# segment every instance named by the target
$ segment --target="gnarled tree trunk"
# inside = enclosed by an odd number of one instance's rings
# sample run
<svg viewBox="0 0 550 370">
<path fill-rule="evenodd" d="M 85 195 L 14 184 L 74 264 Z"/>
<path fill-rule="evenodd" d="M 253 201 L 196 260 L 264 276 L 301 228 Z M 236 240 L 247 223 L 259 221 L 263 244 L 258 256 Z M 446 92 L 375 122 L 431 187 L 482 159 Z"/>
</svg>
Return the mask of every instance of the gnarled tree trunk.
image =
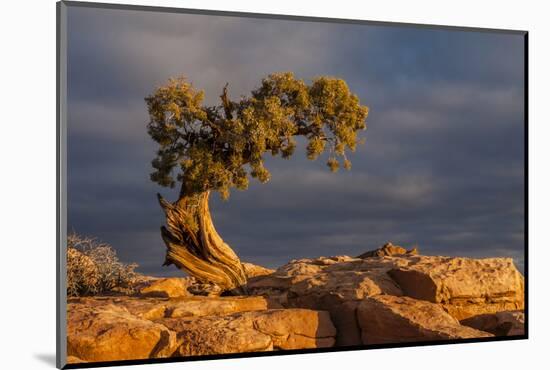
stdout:
<svg viewBox="0 0 550 370">
<path fill-rule="evenodd" d="M 208 204 L 209 198 L 209 191 L 189 196 L 182 196 L 174 203 L 168 202 L 158 193 L 159 202 L 166 215 L 167 226 L 161 226 L 162 237 L 167 247 L 166 259 L 164 265 L 173 264 L 185 271 L 202 283 L 209 283 L 217 285 L 223 291 L 232 291 L 236 293 L 245 293 L 246 276 L 240 260 L 233 250 L 224 242 L 215 229 L 211 217 Z"/>
</svg>

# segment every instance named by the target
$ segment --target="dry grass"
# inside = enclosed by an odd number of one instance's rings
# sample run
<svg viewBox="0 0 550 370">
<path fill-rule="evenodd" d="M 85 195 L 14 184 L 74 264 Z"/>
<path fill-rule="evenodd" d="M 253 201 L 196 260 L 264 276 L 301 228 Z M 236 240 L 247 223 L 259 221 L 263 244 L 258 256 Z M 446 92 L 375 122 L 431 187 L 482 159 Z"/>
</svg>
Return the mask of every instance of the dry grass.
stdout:
<svg viewBox="0 0 550 370">
<path fill-rule="evenodd" d="M 123 291 L 128 292 L 132 290 L 132 286 L 137 276 L 135 270 L 138 264 L 125 264 L 119 261 L 115 251 L 109 244 L 103 243 L 93 238 L 83 237 L 73 233 L 68 236 L 67 255 L 67 295 L 72 296 L 91 295 L 117 291 Z"/>
</svg>

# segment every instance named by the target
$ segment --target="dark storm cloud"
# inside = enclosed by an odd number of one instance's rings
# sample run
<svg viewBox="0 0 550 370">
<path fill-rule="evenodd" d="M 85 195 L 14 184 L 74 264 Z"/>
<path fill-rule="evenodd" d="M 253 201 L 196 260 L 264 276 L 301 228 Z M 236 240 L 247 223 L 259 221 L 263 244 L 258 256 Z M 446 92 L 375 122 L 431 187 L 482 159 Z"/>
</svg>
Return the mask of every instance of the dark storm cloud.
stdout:
<svg viewBox="0 0 550 370">
<path fill-rule="evenodd" d="M 215 194 L 212 198 L 213 217 L 220 233 L 244 260 L 276 267 L 292 258 L 342 254 L 355 255 L 389 240 L 409 246 L 416 243 L 427 254 L 513 257 L 519 265 L 523 265 L 523 48 L 521 36 L 511 35 L 380 26 L 311 23 L 276 20 L 70 8 L 69 15 L 69 145 L 68 165 L 69 227 L 80 233 L 96 236 L 114 246 L 123 260 L 138 262 L 146 274 L 175 274 L 175 269 L 161 269 L 165 250 L 157 230 L 164 221 L 154 195 L 159 191 L 169 198 L 175 196 L 175 190 L 161 189 L 147 179 L 155 147 L 145 131 L 147 116 L 143 98 L 169 77 L 184 74 L 198 87 L 205 90 L 207 104 L 214 104 L 224 84 L 229 81 L 232 97 L 247 93 L 269 72 L 289 70 L 306 79 L 323 74 L 342 77 L 371 109 L 365 143 L 352 155 L 353 171 L 330 174 L 323 160 L 307 161 L 302 147 L 291 160 L 266 158 L 266 166 L 272 171 L 272 181 L 264 186 L 253 182 L 246 192 L 233 191 L 229 202 L 221 202 Z"/>
</svg>

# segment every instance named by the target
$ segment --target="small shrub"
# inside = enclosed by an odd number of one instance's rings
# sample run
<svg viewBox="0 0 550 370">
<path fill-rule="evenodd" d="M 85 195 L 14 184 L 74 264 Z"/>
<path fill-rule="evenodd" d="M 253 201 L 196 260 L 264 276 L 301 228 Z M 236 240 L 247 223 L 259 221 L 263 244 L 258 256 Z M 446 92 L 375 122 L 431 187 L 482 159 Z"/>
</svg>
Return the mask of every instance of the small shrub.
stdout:
<svg viewBox="0 0 550 370">
<path fill-rule="evenodd" d="M 93 294 L 97 292 L 100 278 L 99 270 L 93 260 L 81 252 L 77 249 L 72 247 L 68 247 L 67 252 L 67 294 L 70 296 L 76 296 Z"/>
<path fill-rule="evenodd" d="M 68 236 L 67 257 L 67 294 L 70 296 L 75 296 L 97 294 L 115 291 L 120 291 L 131 292 L 133 283 L 137 279 L 137 274 L 134 270 L 137 268 L 138 264 L 125 264 L 119 261 L 115 251 L 109 244 L 99 242 L 97 239 L 82 237 L 74 233 Z"/>
</svg>

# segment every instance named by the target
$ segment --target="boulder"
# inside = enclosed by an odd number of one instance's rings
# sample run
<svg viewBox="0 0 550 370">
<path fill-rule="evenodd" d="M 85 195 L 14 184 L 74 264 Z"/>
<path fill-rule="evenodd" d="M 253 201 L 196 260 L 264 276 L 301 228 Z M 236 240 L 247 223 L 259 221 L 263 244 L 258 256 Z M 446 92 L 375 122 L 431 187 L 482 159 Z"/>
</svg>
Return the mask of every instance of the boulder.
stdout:
<svg viewBox="0 0 550 370">
<path fill-rule="evenodd" d="M 262 351 L 277 349 L 292 349 L 325 347 L 334 345 L 336 331 L 327 312 L 302 309 L 268 309 L 268 301 L 262 297 L 189 297 L 173 299 L 157 298 L 112 296 L 108 297 L 83 297 L 70 299 L 68 305 L 68 331 L 67 335 L 68 353 L 72 361 L 92 362 L 179 356 Z"/>
<path fill-rule="evenodd" d="M 272 337 L 274 349 L 292 349 L 309 348 L 330 347 L 334 345 L 335 341 L 336 329 L 331 321 L 330 316 L 327 311 L 316 311 L 305 309 L 285 309 L 281 310 L 272 310 L 247 314 L 253 316 L 254 327 L 261 332 L 266 333 Z"/>
<path fill-rule="evenodd" d="M 402 293 L 398 285 L 385 273 L 396 264 L 380 265 L 366 263 L 362 260 L 344 256 L 336 257 L 323 257 L 316 259 L 308 259 L 294 260 L 278 269 L 273 274 L 250 279 L 247 286 L 251 293 L 263 295 L 267 292 L 273 294 L 279 292 L 284 293 L 281 302 L 287 304 L 289 300 L 301 299 L 306 301 L 310 298 L 329 294 L 339 298 L 343 301 L 350 300 L 359 300 L 367 296 L 382 294 L 402 295 Z"/>
<path fill-rule="evenodd" d="M 305 308 L 328 311 L 338 331 L 337 340 L 337 345 L 361 345 L 361 337 L 355 313 L 358 304 L 363 298 L 380 294 L 389 294 L 399 296 L 402 292 L 395 282 L 385 273 L 396 264 L 374 264 L 346 256 L 335 257 L 322 257 L 314 259 L 306 259 L 294 260 L 278 269 L 273 274 L 250 279 L 248 283 L 248 289 L 252 294 L 263 295 L 278 301 L 283 307 Z"/>
<path fill-rule="evenodd" d="M 67 335 L 67 350 L 68 356 L 73 356 L 87 362 L 108 361 L 154 358 L 170 356 L 175 351 L 176 335 L 162 325 L 148 320 L 139 318 L 131 314 L 126 308 L 113 304 L 99 305 L 94 307 L 80 304 L 68 303 Z"/>
<path fill-rule="evenodd" d="M 388 273 L 401 288 L 404 294 L 411 297 L 440 304 L 453 316 L 459 320 L 485 313 L 494 313 L 499 311 L 523 309 L 524 301 L 524 278 L 516 268 L 511 258 L 493 258 L 477 259 L 450 257 L 420 256 L 410 256 L 406 266 L 401 266 L 391 269 Z"/>
<path fill-rule="evenodd" d="M 276 270 L 271 269 L 261 266 L 246 262 L 243 262 L 242 265 L 244 269 L 247 279 L 253 278 L 254 277 L 268 275 L 274 272 Z"/>
<path fill-rule="evenodd" d="M 358 323 L 361 329 L 362 340 L 364 344 L 373 344 L 396 343 L 473 338 L 489 337 L 493 335 L 460 324 L 456 319 L 451 316 L 440 306 L 436 304 L 407 297 L 399 297 L 384 295 L 366 298 L 358 305 L 357 312 Z"/>
<path fill-rule="evenodd" d="M 330 320 L 329 313 L 302 309 L 286 309 L 282 310 L 268 310 L 236 313 L 223 316 L 207 316 L 198 318 L 182 319 L 167 318 L 157 321 L 177 334 L 177 349 L 173 356 L 181 356 L 253 352 L 262 351 L 328 347 L 334 345 L 334 338 L 336 331 Z"/>
<path fill-rule="evenodd" d="M 363 253 L 356 258 L 366 258 L 377 257 L 392 256 L 409 254 L 410 255 L 417 255 L 418 251 L 416 247 L 408 251 L 404 248 L 400 246 L 394 245 L 390 242 L 388 242 L 381 247 L 377 249 Z"/>
<path fill-rule="evenodd" d="M 460 320 L 483 313 L 492 313 L 523 308 L 523 276 L 517 271 L 511 259 L 505 258 L 479 259 L 426 256 L 408 253 L 399 255 L 363 258 L 356 258 L 341 256 L 294 260 L 281 267 L 271 274 L 250 279 L 247 286 L 251 294 L 263 295 L 278 301 L 284 307 L 297 307 L 329 311 L 333 321 L 338 330 L 337 345 L 361 345 L 361 332 L 356 317 L 357 306 L 363 299 L 379 295 L 406 296 L 438 304 L 456 319 Z"/>
<path fill-rule="evenodd" d="M 68 299 L 68 355 L 83 362 L 147 358 L 297 349 L 384 343 L 397 343 L 485 337 L 496 335 L 519 335 L 523 333 L 523 314 L 517 310 L 523 308 L 523 277 L 508 258 L 478 259 L 424 256 L 410 253 L 384 254 L 361 258 L 340 256 L 293 260 L 273 272 L 252 276 L 262 268 L 250 267 L 247 289 L 250 296 L 218 296 L 215 291 L 189 278 L 142 278 L 139 288 L 140 294 L 132 296 L 81 297 Z M 190 295 L 193 287 L 212 296 Z"/>
<path fill-rule="evenodd" d="M 148 297 L 159 297 L 168 298 L 187 297 L 193 295 L 188 291 L 188 287 L 194 283 L 194 278 L 185 278 L 171 277 L 169 278 L 161 278 L 148 280 L 140 287 L 139 292 L 140 295 Z"/>
<path fill-rule="evenodd" d="M 494 314 L 484 314 L 471 317 L 461 321 L 461 324 L 480 330 L 492 333 L 497 336 L 506 336 L 525 335 L 525 319 L 523 311 L 504 311 L 502 312 L 498 312 Z"/>
</svg>

